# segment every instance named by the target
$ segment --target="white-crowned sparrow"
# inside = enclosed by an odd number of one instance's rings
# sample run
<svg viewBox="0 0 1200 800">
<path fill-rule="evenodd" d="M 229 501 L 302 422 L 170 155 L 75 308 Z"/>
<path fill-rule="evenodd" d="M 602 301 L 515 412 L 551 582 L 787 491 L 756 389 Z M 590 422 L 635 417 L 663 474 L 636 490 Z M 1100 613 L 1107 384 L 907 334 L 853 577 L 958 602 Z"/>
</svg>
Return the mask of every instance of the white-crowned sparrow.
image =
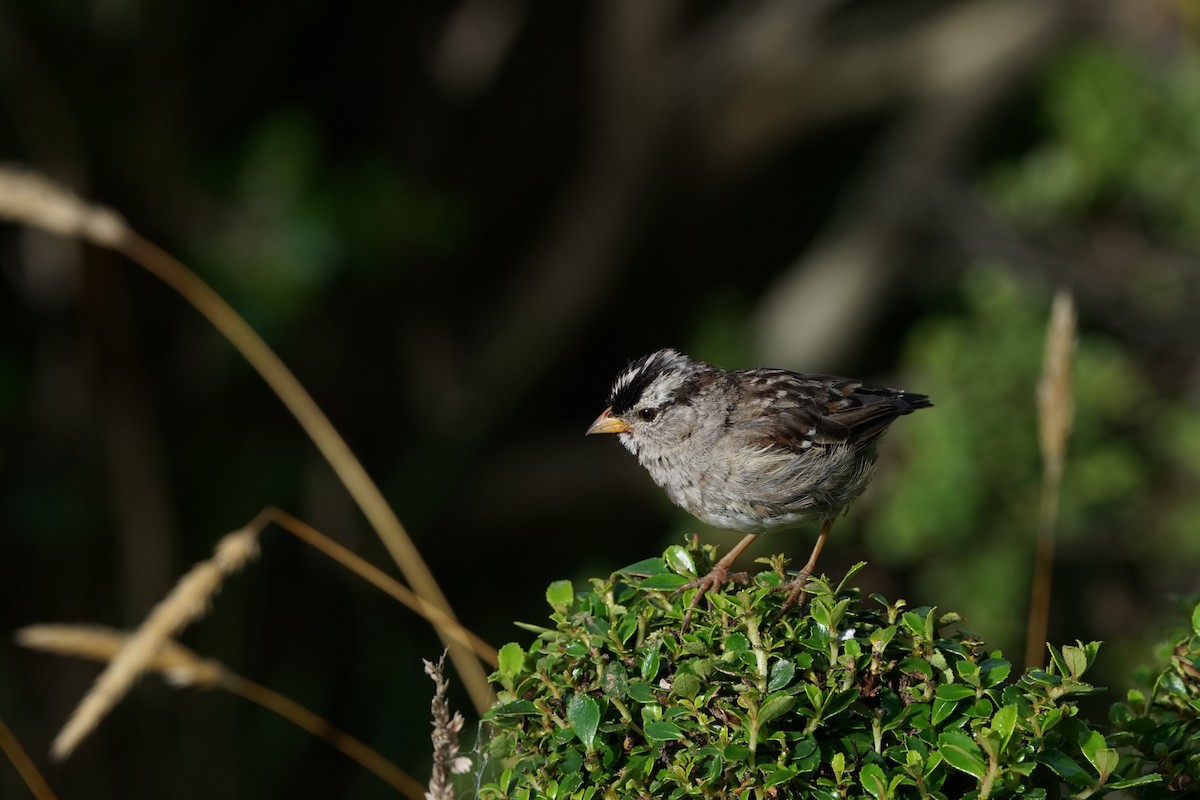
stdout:
<svg viewBox="0 0 1200 800">
<path fill-rule="evenodd" d="M 867 385 L 858 380 L 828 375 L 806 375 L 779 369 L 723 370 L 666 348 L 633 362 L 615 379 L 605 411 L 588 427 L 587 434 L 614 433 L 676 504 L 709 525 L 749 532 L 707 575 L 685 586 L 698 588 L 684 620 L 684 630 L 703 594 L 729 579 L 729 567 L 758 534 L 820 521 L 821 530 L 809 561 L 788 586 L 791 590 L 785 608 L 800 598 L 836 516 L 864 490 L 872 476 L 877 440 L 897 417 L 932 405 L 926 395 Z"/>
</svg>

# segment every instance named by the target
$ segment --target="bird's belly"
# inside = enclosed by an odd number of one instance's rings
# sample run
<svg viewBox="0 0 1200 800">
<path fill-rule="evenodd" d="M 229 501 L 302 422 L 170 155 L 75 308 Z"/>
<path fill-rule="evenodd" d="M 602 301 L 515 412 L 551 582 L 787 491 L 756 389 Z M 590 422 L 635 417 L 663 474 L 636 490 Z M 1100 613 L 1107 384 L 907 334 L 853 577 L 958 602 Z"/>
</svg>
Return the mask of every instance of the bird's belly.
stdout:
<svg viewBox="0 0 1200 800">
<path fill-rule="evenodd" d="M 811 505 L 785 508 L 744 497 L 729 496 L 719 491 L 705 491 L 703 487 L 693 484 L 675 487 L 666 487 L 670 500 L 703 522 L 716 527 L 741 531 L 762 533 L 795 527 L 818 521 L 829 514 Z"/>
</svg>

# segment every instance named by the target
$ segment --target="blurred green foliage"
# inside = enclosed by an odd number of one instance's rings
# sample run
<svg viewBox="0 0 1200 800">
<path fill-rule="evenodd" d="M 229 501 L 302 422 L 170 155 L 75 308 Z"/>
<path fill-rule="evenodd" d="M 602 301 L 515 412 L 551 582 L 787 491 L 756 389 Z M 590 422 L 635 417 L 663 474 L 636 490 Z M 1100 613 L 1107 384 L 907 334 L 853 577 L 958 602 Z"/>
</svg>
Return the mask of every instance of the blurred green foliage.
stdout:
<svg viewBox="0 0 1200 800">
<path fill-rule="evenodd" d="M 872 558 L 908 575 L 908 586 L 924 586 L 986 628 L 990 638 L 1012 648 L 1022 632 L 1033 555 L 1041 469 L 1033 398 L 1040 373 L 1048 305 L 1046 275 L 1025 265 L 995 260 L 978 262 L 962 276 L 959 309 L 925 318 L 914 327 L 905 356 L 907 382 L 934 397 L 938 414 L 917 416 L 888 437 L 908 456 L 902 467 L 886 474 L 883 508 L 868 520 L 865 535 Z M 1188 267 L 1162 262 L 1162 245 L 1187 251 L 1200 243 L 1200 157 L 1200 62 L 1190 50 L 1151 61 L 1112 45 L 1088 44 L 1061 55 L 1047 71 L 1041 94 L 1045 134 L 1029 151 L 987 166 L 981 182 L 982 195 L 1000 221 L 1026 249 L 1044 247 L 1050 260 L 1072 265 L 1063 282 L 1081 280 L 1080 294 L 1089 294 L 1094 255 L 1105 251 L 1104 241 L 1135 242 L 1148 254 L 1141 268 L 1129 275 L 1109 269 L 1095 280 L 1113 283 L 1113 317 L 1153 320 L 1181 310 Z M 1157 587 L 1170 583 L 1171 568 L 1156 567 L 1164 562 L 1181 564 L 1200 556 L 1200 427 L 1195 408 L 1178 386 L 1155 381 L 1153 356 L 1085 317 L 1074 362 L 1075 417 L 1061 499 L 1058 535 L 1061 585 L 1056 610 L 1092 602 L 1086 582 L 1069 576 L 1091 557 L 1107 553 L 1112 571 L 1120 571 L 1119 558 L 1143 574 L 1134 582 Z M 1151 624 L 1136 629 L 1102 631 L 1104 637 L 1146 636 Z M 1117 606 L 1135 604 L 1118 592 L 1109 596 Z"/>
<path fill-rule="evenodd" d="M 910 458 L 892 474 L 883 504 L 865 532 L 872 558 L 911 572 L 913 585 L 932 586 L 945 602 L 963 609 L 971 620 L 987 620 L 993 638 L 1012 643 L 1023 629 L 1041 480 L 1034 398 L 1044 345 L 1045 300 L 1004 270 L 980 268 L 966 276 L 964 314 L 924 321 L 911 336 L 908 358 L 915 385 L 935 399 L 938 414 L 916 415 L 895 433 Z M 1155 400 L 1126 353 L 1103 337 L 1085 334 L 1077 347 L 1074 369 L 1076 412 L 1068 465 L 1062 489 L 1060 539 L 1083 543 L 1116 516 L 1131 519 L 1144 500 L 1149 473 L 1145 454 L 1123 433 L 1135 411 L 1146 413 Z"/>
<path fill-rule="evenodd" d="M 1195 146 L 1200 137 L 1200 58 L 1192 51 L 1179 52 L 1153 63 L 1113 46 L 1091 45 L 1062 56 L 1048 75 L 1044 103 L 1051 135 L 1029 153 L 1011 163 L 999 165 L 989 179 L 991 195 L 1007 216 L 1023 227 L 1045 230 L 1070 218 L 1133 203 L 1157 223 L 1156 229 L 1181 244 L 1200 245 L 1200 195 L 1194 189 L 1200 181 L 1200 163 Z"/>
</svg>

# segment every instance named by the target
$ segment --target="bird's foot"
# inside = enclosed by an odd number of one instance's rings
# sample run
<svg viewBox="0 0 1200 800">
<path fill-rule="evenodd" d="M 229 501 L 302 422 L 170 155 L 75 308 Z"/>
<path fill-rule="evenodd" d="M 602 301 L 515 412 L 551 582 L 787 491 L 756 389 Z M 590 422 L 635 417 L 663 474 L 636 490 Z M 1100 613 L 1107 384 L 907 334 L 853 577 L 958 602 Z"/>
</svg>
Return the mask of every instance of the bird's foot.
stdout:
<svg viewBox="0 0 1200 800">
<path fill-rule="evenodd" d="M 776 591 L 787 592 L 787 597 L 774 618 L 775 623 L 779 621 L 786 613 L 794 607 L 803 607 L 807 599 L 806 585 L 811 575 L 812 569 L 806 568 L 797 573 L 793 579 L 776 587 Z"/>
<path fill-rule="evenodd" d="M 750 582 L 751 578 L 748 572 L 731 573 L 726 566 L 718 562 L 705 576 L 697 578 L 679 587 L 676 592 L 682 592 L 688 589 L 696 588 L 697 592 L 693 597 L 685 614 L 680 633 L 686 633 L 689 628 L 693 613 L 704 596 L 711 590 L 716 589 L 731 581 L 744 584 Z"/>
</svg>

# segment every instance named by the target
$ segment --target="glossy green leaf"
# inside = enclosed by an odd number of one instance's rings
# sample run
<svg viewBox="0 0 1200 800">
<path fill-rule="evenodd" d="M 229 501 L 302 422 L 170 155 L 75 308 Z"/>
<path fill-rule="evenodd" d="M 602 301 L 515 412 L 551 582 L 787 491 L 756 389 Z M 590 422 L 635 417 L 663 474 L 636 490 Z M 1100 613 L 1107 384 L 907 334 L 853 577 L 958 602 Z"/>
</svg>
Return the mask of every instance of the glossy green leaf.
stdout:
<svg viewBox="0 0 1200 800">
<path fill-rule="evenodd" d="M 636 562 L 617 571 L 619 574 L 627 576 L 649 576 L 661 574 L 667 571 L 668 568 L 662 558 L 649 558 Z"/>
<path fill-rule="evenodd" d="M 1040 763 L 1044 764 L 1074 787 L 1082 787 L 1090 785 L 1094 780 L 1090 774 L 1086 771 L 1075 761 L 1059 750 L 1049 749 L 1039 754 L 1037 758 Z"/>
<path fill-rule="evenodd" d="M 647 590 L 673 591 L 688 583 L 689 579 L 684 576 L 672 573 L 664 573 L 649 577 L 642 581 L 639 588 Z"/>
<path fill-rule="evenodd" d="M 1014 732 L 1019 708 L 1014 704 L 1003 706 L 992 718 L 992 728 L 999 739 L 999 746 L 1002 751 L 1007 748 Z"/>
<path fill-rule="evenodd" d="M 769 696 L 758 710 L 757 721 L 760 727 L 772 720 L 790 711 L 795 704 L 795 698 L 789 694 L 780 693 Z"/>
<path fill-rule="evenodd" d="M 944 760 L 954 768 L 980 779 L 984 778 L 987 773 L 987 767 L 980 750 L 971 737 L 961 731 L 955 730 L 942 733 L 938 738 L 938 751 Z"/>
<path fill-rule="evenodd" d="M 697 574 L 695 563 L 691 555 L 684 547 L 677 545 L 672 545 L 665 550 L 663 558 L 670 569 L 677 573 L 682 575 L 693 576 Z"/>
<path fill-rule="evenodd" d="M 572 697 L 567 706 L 567 719 L 573 731 L 587 750 L 591 752 L 593 748 L 594 739 L 600 723 L 600 712 L 599 705 L 596 700 L 587 695 L 577 693 Z"/>
<path fill-rule="evenodd" d="M 861 768 L 859 774 L 859 782 L 862 788 L 875 800 L 886 800 L 889 795 L 885 773 L 881 767 L 874 763 L 868 763 Z"/>
<path fill-rule="evenodd" d="M 772 692 L 780 690 L 790 684 L 795 674 L 795 668 L 790 661 L 782 660 L 775 660 L 771 666 L 769 672 L 767 691 Z"/>
<path fill-rule="evenodd" d="M 645 648 L 639 660 L 639 670 L 643 679 L 647 681 L 653 681 L 658 673 L 660 665 L 660 645 L 656 643 L 655 645 Z"/>
<path fill-rule="evenodd" d="M 644 728 L 644 732 L 647 738 L 652 741 L 667 741 L 683 739 L 684 735 L 681 729 L 673 723 L 668 721 L 659 721 L 647 724 Z"/>
<path fill-rule="evenodd" d="M 955 701 L 961 700 L 969 697 L 973 698 L 976 694 L 975 690 L 969 687 L 955 684 L 944 684 L 937 687 L 934 695 L 939 699 Z"/>
</svg>

